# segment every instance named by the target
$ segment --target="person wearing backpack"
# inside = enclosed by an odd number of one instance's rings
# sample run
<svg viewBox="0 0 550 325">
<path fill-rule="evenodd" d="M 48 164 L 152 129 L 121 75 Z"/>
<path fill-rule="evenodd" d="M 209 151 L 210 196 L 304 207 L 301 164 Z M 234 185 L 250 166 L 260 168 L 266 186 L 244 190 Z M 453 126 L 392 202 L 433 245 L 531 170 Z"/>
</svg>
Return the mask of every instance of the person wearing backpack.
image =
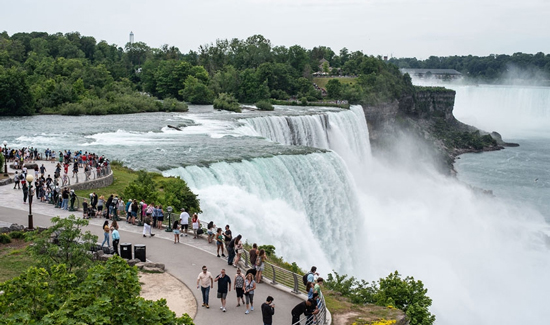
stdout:
<svg viewBox="0 0 550 325">
<path fill-rule="evenodd" d="M 317 276 L 319 275 L 316 271 L 316 266 L 312 266 L 310 272 L 309 272 L 303 276 L 303 283 L 307 288 L 307 283 L 309 282 L 314 283 L 315 278 L 316 274 Z"/>
</svg>

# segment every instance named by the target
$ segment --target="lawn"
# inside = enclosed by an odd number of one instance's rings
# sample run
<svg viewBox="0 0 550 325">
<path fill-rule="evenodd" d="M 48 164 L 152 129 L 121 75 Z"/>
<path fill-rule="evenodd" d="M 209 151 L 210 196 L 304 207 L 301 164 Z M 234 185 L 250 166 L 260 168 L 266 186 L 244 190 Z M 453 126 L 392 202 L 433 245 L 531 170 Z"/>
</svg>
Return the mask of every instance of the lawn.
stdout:
<svg viewBox="0 0 550 325">
<path fill-rule="evenodd" d="M 125 188 L 132 182 L 137 178 L 137 173 L 131 169 L 115 164 L 111 166 L 114 176 L 114 182 L 109 186 L 101 188 L 86 190 L 79 190 L 75 191 L 76 195 L 81 197 L 88 198 L 90 193 L 95 192 L 99 196 L 103 195 L 106 199 L 112 194 L 122 196 Z"/>
<path fill-rule="evenodd" d="M 20 275 L 29 267 L 35 265 L 34 261 L 27 250 L 28 243 L 21 239 L 12 239 L 12 242 L 8 244 L 0 244 L 0 283 Z"/>
<path fill-rule="evenodd" d="M 314 77 L 313 79 L 313 83 L 315 83 L 320 87 L 326 89 L 326 85 L 330 79 L 336 79 L 338 80 L 343 84 L 348 84 L 352 85 L 356 83 L 357 82 L 357 78 L 342 77 Z"/>
</svg>

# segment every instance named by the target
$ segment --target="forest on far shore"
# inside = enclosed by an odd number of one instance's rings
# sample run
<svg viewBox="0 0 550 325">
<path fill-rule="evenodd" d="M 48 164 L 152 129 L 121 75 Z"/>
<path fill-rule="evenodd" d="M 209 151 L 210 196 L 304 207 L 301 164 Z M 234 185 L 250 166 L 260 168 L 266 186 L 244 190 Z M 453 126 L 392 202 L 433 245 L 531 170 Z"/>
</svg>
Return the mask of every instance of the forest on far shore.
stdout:
<svg viewBox="0 0 550 325">
<path fill-rule="evenodd" d="M 350 103 L 363 103 L 372 104 L 397 99 L 414 91 L 408 75 L 403 76 L 395 65 L 389 64 L 378 57 L 357 52 L 351 52 L 344 48 L 337 53 L 325 46 L 306 49 L 298 44 L 290 47 L 272 45 L 269 40 L 258 34 L 245 39 L 217 40 L 184 54 L 177 47 L 165 45 L 160 48 L 153 48 L 142 42 L 127 43 L 123 48 L 103 41 L 97 42 L 93 36 L 82 36 L 78 32 L 49 34 L 44 32 L 16 33 L 10 36 L 4 31 L 0 36 L 0 115 L 65 114 L 75 115 L 88 114 L 94 115 L 164 111 L 187 111 L 187 104 L 212 104 L 217 99 L 231 102 L 250 103 L 273 100 L 297 99 L 301 102 L 328 99 L 346 100 Z M 352 76 L 355 82 L 347 83 L 332 79 L 326 86 L 326 94 L 315 88 L 312 81 L 315 72 L 339 76 Z"/>
</svg>

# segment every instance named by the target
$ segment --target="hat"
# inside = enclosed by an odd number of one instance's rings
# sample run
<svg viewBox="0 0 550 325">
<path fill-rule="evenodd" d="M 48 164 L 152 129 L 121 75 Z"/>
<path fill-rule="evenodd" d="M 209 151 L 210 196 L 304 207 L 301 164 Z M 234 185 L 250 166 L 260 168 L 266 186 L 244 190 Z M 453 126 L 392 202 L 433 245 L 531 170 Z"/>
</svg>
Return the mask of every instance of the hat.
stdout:
<svg viewBox="0 0 550 325">
<path fill-rule="evenodd" d="M 131 199 L 127 200 L 130 202 L 133 200 Z"/>
<path fill-rule="evenodd" d="M 185 208 L 181 208 L 180 211 L 185 211 Z"/>
</svg>

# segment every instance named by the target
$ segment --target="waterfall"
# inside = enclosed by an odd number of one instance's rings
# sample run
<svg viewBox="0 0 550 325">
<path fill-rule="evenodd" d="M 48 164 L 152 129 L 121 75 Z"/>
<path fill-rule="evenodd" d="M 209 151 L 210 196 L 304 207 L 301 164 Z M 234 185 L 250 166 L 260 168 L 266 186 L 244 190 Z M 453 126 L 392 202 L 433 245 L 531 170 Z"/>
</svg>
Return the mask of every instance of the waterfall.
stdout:
<svg viewBox="0 0 550 325">
<path fill-rule="evenodd" d="M 194 191 L 198 192 L 203 212 L 202 219 L 215 220 L 222 228 L 226 223 L 231 225 L 247 239 L 263 244 L 273 244 L 286 259 L 323 265 L 326 271 L 332 268 L 343 271 L 351 271 L 353 258 L 350 250 L 344 247 L 355 247 L 357 225 L 361 220 L 354 185 L 342 159 L 332 152 L 303 155 L 284 155 L 267 158 L 258 158 L 234 163 L 220 162 L 206 167 L 192 166 L 182 167 L 165 172 L 165 174 L 182 177 Z"/>
</svg>

